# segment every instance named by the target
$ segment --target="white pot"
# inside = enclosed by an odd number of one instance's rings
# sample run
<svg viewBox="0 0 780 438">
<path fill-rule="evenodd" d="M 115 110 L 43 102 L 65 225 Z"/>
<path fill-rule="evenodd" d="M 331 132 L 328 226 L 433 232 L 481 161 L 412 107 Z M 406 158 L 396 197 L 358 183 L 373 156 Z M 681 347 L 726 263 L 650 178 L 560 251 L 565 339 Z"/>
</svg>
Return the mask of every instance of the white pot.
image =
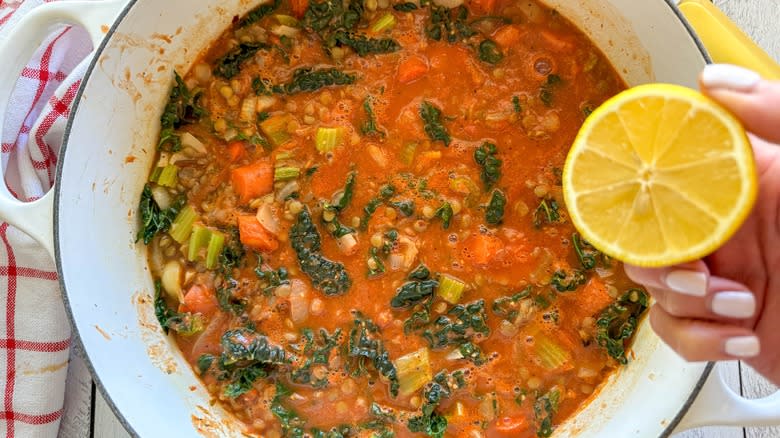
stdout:
<svg viewBox="0 0 780 438">
<path fill-rule="evenodd" d="M 173 68 L 186 72 L 196 55 L 221 33 L 234 17 L 248 11 L 256 3 L 245 0 L 108 0 L 58 2 L 39 7 L 19 23 L 14 37 L 0 43 L 0 59 L 7 65 L 0 74 L 0 125 L 12 87 L 28 57 L 54 23 L 76 23 L 87 27 L 98 49 L 76 99 L 57 175 L 55 189 L 36 203 L 22 204 L 12 198 L 4 184 L 0 186 L 0 216 L 39 240 L 55 258 L 70 316 L 89 359 L 89 366 L 107 400 L 130 432 L 142 436 L 238 435 L 238 425 L 220 407 L 210 405 L 208 394 L 173 344 L 160 330 L 152 308 L 153 287 L 142 244 L 134 244 L 137 228 L 137 203 L 154 155 L 160 115 L 171 84 Z M 727 388 L 720 379 L 711 379 L 685 419 L 680 423 L 713 366 L 685 362 L 658 340 L 645 320 L 638 332 L 630 365 L 611 376 L 608 383 L 585 408 L 556 430 L 556 436 L 627 437 L 668 435 L 673 429 L 712 424 L 776 424 L 780 418 L 780 396 L 761 401 L 746 401 Z M 674 5 L 664 0 L 550 0 L 546 1 L 588 33 L 630 85 L 653 81 L 677 83 L 693 87 L 707 57 Z"/>
</svg>

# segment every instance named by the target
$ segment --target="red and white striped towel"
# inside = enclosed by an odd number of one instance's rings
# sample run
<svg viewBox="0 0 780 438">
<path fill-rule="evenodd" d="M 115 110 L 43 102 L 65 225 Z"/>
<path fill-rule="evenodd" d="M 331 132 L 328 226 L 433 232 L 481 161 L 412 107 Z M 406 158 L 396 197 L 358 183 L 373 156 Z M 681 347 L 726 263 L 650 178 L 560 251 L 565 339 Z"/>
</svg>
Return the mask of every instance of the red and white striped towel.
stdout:
<svg viewBox="0 0 780 438">
<path fill-rule="evenodd" d="M 74 431 L 60 430 L 62 417 L 71 407 L 63 407 L 71 344 L 71 331 L 60 294 L 54 264 L 44 249 L 26 235 L 5 223 L 0 223 L 0 384 L 3 396 L 0 408 L 0 437 L 39 437 L 72 436 Z M 70 107 L 80 83 L 83 67 L 78 64 L 90 53 L 92 46 L 87 33 L 81 29 L 62 26 L 51 35 L 31 59 L 22 73 L 10 102 L 0 137 L 6 181 L 11 191 L 21 200 L 34 200 L 43 195 L 53 184 L 58 153 Z M 7 39 L 10 31 L 23 15 L 39 5 L 55 0 L 0 0 L 0 39 Z"/>
</svg>

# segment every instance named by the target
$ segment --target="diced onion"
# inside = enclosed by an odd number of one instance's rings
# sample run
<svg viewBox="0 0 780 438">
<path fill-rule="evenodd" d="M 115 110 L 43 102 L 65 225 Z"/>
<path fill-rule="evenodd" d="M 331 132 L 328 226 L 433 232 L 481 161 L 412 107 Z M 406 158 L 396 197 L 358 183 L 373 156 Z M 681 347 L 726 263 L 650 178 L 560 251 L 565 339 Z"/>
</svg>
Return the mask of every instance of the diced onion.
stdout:
<svg viewBox="0 0 780 438">
<path fill-rule="evenodd" d="M 291 281 L 290 306 L 290 317 L 294 324 L 298 324 L 302 323 L 308 318 L 309 312 L 309 293 L 307 285 L 299 280 L 295 279 Z"/>
<path fill-rule="evenodd" d="M 595 267 L 595 269 L 594 269 L 601 279 L 602 278 L 607 278 L 613 275 L 614 275 L 614 271 L 611 269 L 606 269 L 599 267 Z"/>
<path fill-rule="evenodd" d="M 357 248 L 357 241 L 353 233 L 348 233 L 338 239 L 338 245 L 341 250 L 345 255 L 349 255 L 353 254 Z"/>
<path fill-rule="evenodd" d="M 300 29 L 295 28 L 290 26 L 283 25 L 274 26 L 271 30 L 271 34 L 272 33 L 279 36 L 294 37 L 300 32 Z"/>
<path fill-rule="evenodd" d="M 251 94 L 243 100 L 239 114 L 239 120 L 246 123 L 253 122 L 255 121 L 256 117 L 257 98 Z"/>
<path fill-rule="evenodd" d="M 199 140 L 191 134 L 187 132 L 183 132 L 180 136 L 181 143 L 183 148 L 189 148 L 201 155 L 205 155 L 207 152 L 205 145 Z"/>
<path fill-rule="evenodd" d="M 259 207 L 257 212 L 256 217 L 259 223 L 268 231 L 275 235 L 279 233 L 280 229 L 280 225 L 273 208 L 271 204 L 263 202 Z"/>
<path fill-rule="evenodd" d="M 162 286 L 165 292 L 171 297 L 176 299 L 181 303 L 183 300 L 183 294 L 181 285 L 182 279 L 182 266 L 176 261 L 169 261 L 163 268 L 161 279 Z"/>
<path fill-rule="evenodd" d="M 394 253 L 389 256 L 388 262 L 389 266 L 392 271 L 397 271 L 401 268 L 403 264 L 404 258 L 401 254 L 396 254 Z"/>
<path fill-rule="evenodd" d="M 284 201 L 288 197 L 294 193 L 299 190 L 300 187 L 297 181 L 293 180 L 288 183 L 280 189 L 278 191 L 275 198 L 279 201 Z"/>
<path fill-rule="evenodd" d="M 159 206 L 162 210 L 168 209 L 171 205 L 173 200 L 172 197 L 166 188 L 159 186 L 155 185 L 151 190 L 153 199 Z"/>
</svg>

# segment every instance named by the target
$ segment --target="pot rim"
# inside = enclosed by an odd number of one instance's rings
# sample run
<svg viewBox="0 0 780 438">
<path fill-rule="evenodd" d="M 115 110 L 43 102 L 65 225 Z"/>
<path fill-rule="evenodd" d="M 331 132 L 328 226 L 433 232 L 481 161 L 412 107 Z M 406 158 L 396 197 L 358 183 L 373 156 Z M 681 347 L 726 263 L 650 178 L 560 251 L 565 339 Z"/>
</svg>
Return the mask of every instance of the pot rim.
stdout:
<svg viewBox="0 0 780 438">
<path fill-rule="evenodd" d="M 56 219 L 59 215 L 61 192 L 62 165 L 58 165 L 56 170 L 53 188 L 54 192 L 53 209 L 53 239 L 56 269 L 67 316 L 72 329 L 72 344 L 75 349 L 82 352 L 82 357 L 93 381 L 98 390 L 119 422 L 132 437 L 141 437 L 118 408 L 102 382 L 81 339 L 74 315 L 71 309 L 67 287 L 64 280 L 60 244 L 60 225 Z M 73 125 L 73 121 L 81 103 L 81 98 L 100 57 L 108 44 L 130 11 L 139 0 L 129 0 L 110 27 L 100 44 L 95 50 L 92 58 L 86 70 L 74 99 L 70 114 L 67 120 L 59 156 L 59 161 L 64 160 L 68 150 L 69 140 Z M 661 434 L 659 438 L 669 437 L 688 411 L 714 368 L 715 362 L 708 363 L 686 401 L 675 416 Z M 663 0 L 683 25 L 705 61 L 708 65 L 713 62 L 701 40 L 684 17 L 674 0 Z M 93 397 L 91 404 L 92 423 L 94 422 L 95 402 Z M 95 391 L 92 392 L 94 398 Z"/>
</svg>

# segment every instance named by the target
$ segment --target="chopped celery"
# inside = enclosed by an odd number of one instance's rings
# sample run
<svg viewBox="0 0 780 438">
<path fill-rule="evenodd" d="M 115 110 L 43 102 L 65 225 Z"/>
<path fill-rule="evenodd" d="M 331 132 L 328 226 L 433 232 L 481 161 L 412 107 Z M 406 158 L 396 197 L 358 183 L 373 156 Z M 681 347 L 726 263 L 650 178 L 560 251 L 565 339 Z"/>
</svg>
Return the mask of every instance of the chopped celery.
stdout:
<svg viewBox="0 0 780 438">
<path fill-rule="evenodd" d="M 400 387 L 400 395 L 407 396 L 421 388 L 432 379 L 432 372 L 429 357 L 429 352 L 427 348 L 421 348 L 421 349 L 401 357 L 393 362 L 397 370 L 397 374 Z"/>
<path fill-rule="evenodd" d="M 331 128 L 321 127 L 316 131 L 315 142 L 315 146 L 319 152 L 324 153 L 331 151 L 337 147 L 341 143 L 343 135 L 343 128 L 339 127 Z"/>
<path fill-rule="evenodd" d="M 213 269 L 217 267 L 219 256 L 222 252 L 223 246 L 224 246 L 225 236 L 223 233 L 216 231 L 211 231 L 211 235 L 209 241 L 207 249 L 206 262 L 206 269 Z"/>
<path fill-rule="evenodd" d="M 276 20 L 277 20 L 279 24 L 292 27 L 297 27 L 299 26 L 299 22 L 295 17 L 288 15 L 278 14 L 274 16 Z"/>
<path fill-rule="evenodd" d="M 373 23 L 370 30 L 374 33 L 379 33 L 387 30 L 391 30 L 396 24 L 396 19 L 392 13 L 388 12 L 382 16 Z"/>
<path fill-rule="evenodd" d="M 456 402 L 448 415 L 447 414 L 448 419 L 465 417 L 467 414 L 466 409 L 463 403 L 461 402 Z"/>
<path fill-rule="evenodd" d="M 465 289 L 465 283 L 457 278 L 444 274 L 440 276 L 439 282 L 438 295 L 446 301 L 452 304 L 457 304 L 459 301 Z"/>
<path fill-rule="evenodd" d="M 401 152 L 401 159 L 404 164 L 409 165 L 413 164 L 415 154 L 417 147 L 417 143 L 407 143 L 403 148 Z"/>
<path fill-rule="evenodd" d="M 188 205 L 181 210 L 172 224 L 169 233 L 172 238 L 177 242 L 181 244 L 188 239 L 193 228 L 193 224 L 197 217 L 197 215 L 193 208 L 189 205 Z"/>
<path fill-rule="evenodd" d="M 276 147 L 284 144 L 289 141 L 291 137 L 287 130 L 287 127 L 292 118 L 289 114 L 284 114 L 282 115 L 276 115 L 271 117 L 260 123 L 260 127 L 263 132 Z"/>
<path fill-rule="evenodd" d="M 296 167 L 275 167 L 274 178 L 274 182 L 281 181 L 285 181 L 297 178 L 300 174 L 300 169 Z"/>
<path fill-rule="evenodd" d="M 157 183 L 162 172 L 163 168 L 164 167 L 155 167 L 155 168 L 152 172 L 149 178 L 149 181 Z"/>
<path fill-rule="evenodd" d="M 545 368 L 552 370 L 558 369 L 571 364 L 571 353 L 566 350 L 558 343 L 556 341 L 541 333 L 539 333 L 534 337 L 535 341 L 535 350 L 541 364 Z"/>
<path fill-rule="evenodd" d="M 208 245 L 211 234 L 211 231 L 207 228 L 201 225 L 195 224 L 189 241 L 188 256 L 188 261 L 194 261 L 199 256 L 200 250 Z"/>
<path fill-rule="evenodd" d="M 166 166 L 162 169 L 156 182 L 161 186 L 170 187 L 175 187 L 177 183 L 178 167 L 175 165 L 171 164 Z"/>
</svg>

